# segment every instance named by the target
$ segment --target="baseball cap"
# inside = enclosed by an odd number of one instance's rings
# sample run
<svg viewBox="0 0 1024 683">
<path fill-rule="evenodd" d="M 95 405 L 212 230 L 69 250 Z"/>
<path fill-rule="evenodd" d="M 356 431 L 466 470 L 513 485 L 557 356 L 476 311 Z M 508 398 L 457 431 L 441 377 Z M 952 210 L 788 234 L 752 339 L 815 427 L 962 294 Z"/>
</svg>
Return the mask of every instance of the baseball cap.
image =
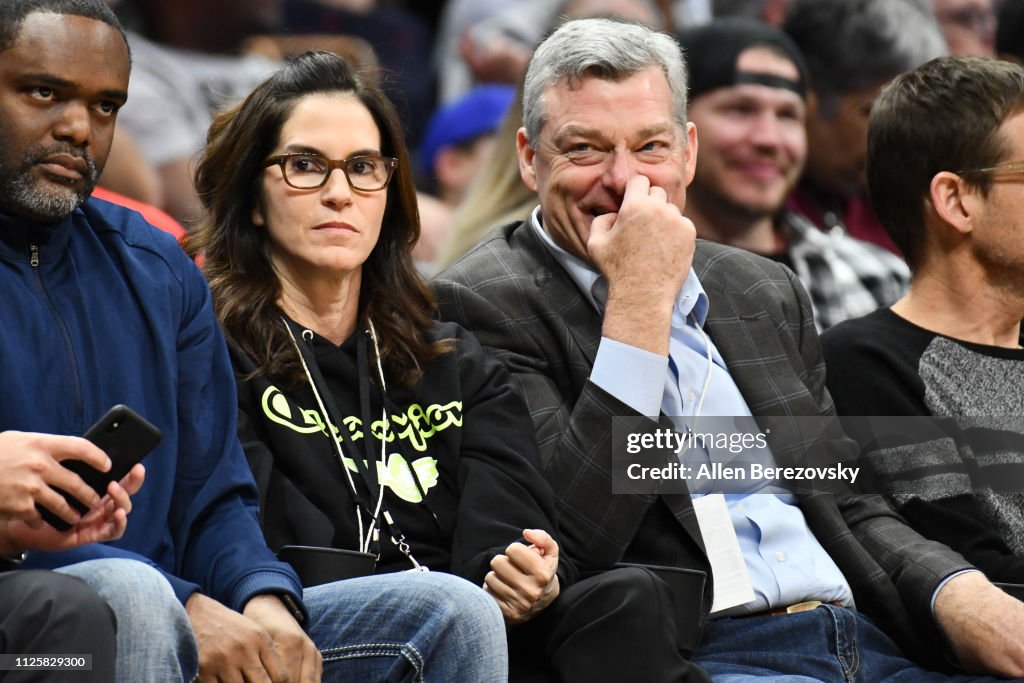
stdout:
<svg viewBox="0 0 1024 683">
<path fill-rule="evenodd" d="M 428 175 L 432 175 L 438 153 L 442 148 L 459 144 L 496 130 L 513 100 L 516 90 L 515 86 L 492 84 L 477 86 L 456 100 L 436 110 L 430 120 L 420 146 L 419 157 L 422 168 Z"/>
<path fill-rule="evenodd" d="M 731 86 L 746 82 L 786 88 L 796 91 L 802 98 L 806 95 L 807 67 L 800 50 L 788 35 L 773 26 L 750 18 L 729 17 L 681 31 L 677 36 L 684 49 L 689 79 L 689 95 L 692 99 L 717 88 Z M 749 48 L 757 46 L 767 46 L 781 51 L 798 68 L 799 80 L 795 82 L 773 76 L 738 72 L 736 66 L 740 54 Z"/>
</svg>

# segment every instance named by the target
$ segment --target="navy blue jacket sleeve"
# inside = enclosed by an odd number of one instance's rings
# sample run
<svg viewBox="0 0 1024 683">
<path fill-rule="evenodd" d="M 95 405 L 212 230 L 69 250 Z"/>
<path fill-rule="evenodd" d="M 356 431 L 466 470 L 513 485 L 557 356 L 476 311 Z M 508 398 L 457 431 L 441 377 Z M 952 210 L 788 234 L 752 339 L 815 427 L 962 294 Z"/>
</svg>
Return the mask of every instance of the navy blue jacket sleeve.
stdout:
<svg viewBox="0 0 1024 683">
<path fill-rule="evenodd" d="M 178 563 L 183 578 L 199 585 L 210 596 L 239 611 L 252 596 L 263 593 L 287 593 L 301 601 L 301 585 L 290 566 L 277 560 L 266 544 L 257 520 L 258 499 L 255 484 L 236 435 L 237 409 L 236 386 L 223 336 L 213 313 L 208 289 L 198 270 L 188 269 L 185 274 L 183 318 L 178 338 L 179 369 L 179 466 L 171 511 L 177 526 Z"/>
</svg>

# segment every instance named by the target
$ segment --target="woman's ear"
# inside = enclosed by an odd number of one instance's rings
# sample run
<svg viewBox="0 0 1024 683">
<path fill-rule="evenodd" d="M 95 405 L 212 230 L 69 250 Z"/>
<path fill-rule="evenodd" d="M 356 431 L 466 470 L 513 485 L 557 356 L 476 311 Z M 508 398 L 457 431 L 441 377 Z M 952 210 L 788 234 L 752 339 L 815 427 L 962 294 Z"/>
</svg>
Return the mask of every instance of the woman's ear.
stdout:
<svg viewBox="0 0 1024 683">
<path fill-rule="evenodd" d="M 266 224 L 261 203 L 257 201 L 253 208 L 251 216 L 251 220 L 254 226 L 261 227 L 265 227 Z"/>
<path fill-rule="evenodd" d="M 935 213 L 940 220 L 947 224 L 958 232 L 966 234 L 973 230 L 972 217 L 974 207 L 978 198 L 978 191 L 968 185 L 959 175 L 946 171 L 936 173 L 931 182 L 929 197 Z"/>
</svg>

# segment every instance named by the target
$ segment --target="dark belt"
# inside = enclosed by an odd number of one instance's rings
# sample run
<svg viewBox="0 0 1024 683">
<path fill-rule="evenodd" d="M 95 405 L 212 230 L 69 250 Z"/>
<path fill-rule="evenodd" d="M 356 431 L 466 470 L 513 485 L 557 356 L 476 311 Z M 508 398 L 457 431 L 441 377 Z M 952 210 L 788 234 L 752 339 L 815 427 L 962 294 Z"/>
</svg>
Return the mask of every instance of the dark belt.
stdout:
<svg viewBox="0 0 1024 683">
<path fill-rule="evenodd" d="M 818 600 L 811 600 L 775 609 L 753 614 L 749 616 L 777 616 L 811 611 L 822 605 L 831 605 L 840 607 L 844 606 L 840 601 L 829 601 L 825 602 Z"/>
</svg>

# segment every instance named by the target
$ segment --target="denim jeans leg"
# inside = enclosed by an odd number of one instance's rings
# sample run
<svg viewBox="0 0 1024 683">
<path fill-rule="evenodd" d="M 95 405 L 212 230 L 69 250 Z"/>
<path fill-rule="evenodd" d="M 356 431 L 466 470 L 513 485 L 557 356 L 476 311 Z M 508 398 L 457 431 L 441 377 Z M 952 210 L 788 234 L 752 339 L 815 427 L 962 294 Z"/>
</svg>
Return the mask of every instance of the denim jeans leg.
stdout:
<svg viewBox="0 0 1024 683">
<path fill-rule="evenodd" d="M 352 579 L 305 589 L 303 598 L 310 615 L 307 631 L 323 655 L 323 681 L 360 681 L 493 683 L 507 680 L 508 661 L 504 622 L 495 601 L 480 588 L 458 577 L 438 572 L 406 572 Z"/>
<path fill-rule="evenodd" d="M 982 681 L 996 683 L 992 678 L 943 674 L 926 670 L 906 658 L 893 641 L 866 618 L 855 610 L 828 605 L 823 605 L 811 611 L 779 616 L 756 616 L 714 620 L 708 623 L 701 643 L 693 660 L 708 671 L 716 683 L 776 682 L 881 683 L 906 683 Z"/>
<path fill-rule="evenodd" d="M 716 683 L 767 682 L 805 683 L 824 681 L 842 683 L 846 680 L 843 668 L 836 656 L 837 635 L 831 616 L 817 615 L 815 611 L 782 616 L 758 616 L 715 619 L 708 622 L 693 661 L 705 669 Z"/>
<path fill-rule="evenodd" d="M 117 622 L 117 681 L 121 683 L 193 681 L 198 674 L 198 651 L 188 616 L 165 577 L 147 564 L 130 559 L 103 559 L 66 566 L 58 571 L 81 578 L 102 596 L 114 611 Z"/>
<path fill-rule="evenodd" d="M 977 682 L 998 683 L 999 679 L 989 676 L 978 676 L 962 674 L 948 674 L 925 670 L 915 663 L 907 659 L 891 639 L 863 614 L 854 612 L 858 623 L 858 647 L 860 658 L 856 679 L 857 683 L 940 683 L 954 683 Z M 835 611 L 839 608 L 820 607 L 819 611 L 826 609 Z"/>
</svg>

